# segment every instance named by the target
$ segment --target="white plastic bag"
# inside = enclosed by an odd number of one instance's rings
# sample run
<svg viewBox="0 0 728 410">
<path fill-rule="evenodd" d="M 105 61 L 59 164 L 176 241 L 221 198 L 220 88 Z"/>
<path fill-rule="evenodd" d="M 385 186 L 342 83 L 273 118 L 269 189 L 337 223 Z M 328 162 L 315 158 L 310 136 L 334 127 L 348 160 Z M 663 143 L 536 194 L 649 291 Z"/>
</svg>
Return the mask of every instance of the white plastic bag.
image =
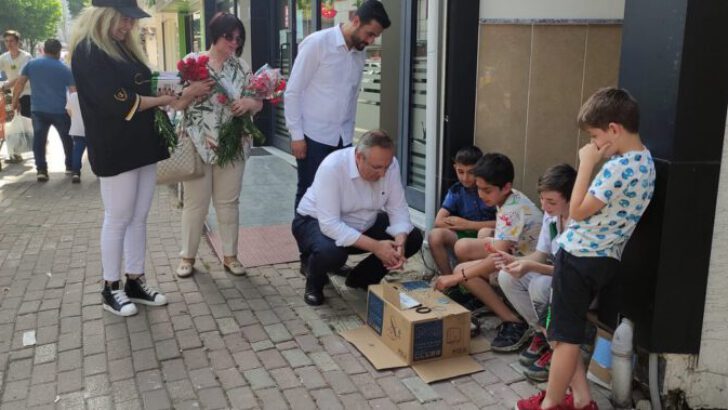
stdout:
<svg viewBox="0 0 728 410">
<path fill-rule="evenodd" d="M 31 119 L 23 116 L 16 113 L 11 121 L 6 125 L 5 132 L 8 154 L 11 155 L 19 155 L 26 152 L 32 151 L 33 147 L 33 131 Z"/>
</svg>

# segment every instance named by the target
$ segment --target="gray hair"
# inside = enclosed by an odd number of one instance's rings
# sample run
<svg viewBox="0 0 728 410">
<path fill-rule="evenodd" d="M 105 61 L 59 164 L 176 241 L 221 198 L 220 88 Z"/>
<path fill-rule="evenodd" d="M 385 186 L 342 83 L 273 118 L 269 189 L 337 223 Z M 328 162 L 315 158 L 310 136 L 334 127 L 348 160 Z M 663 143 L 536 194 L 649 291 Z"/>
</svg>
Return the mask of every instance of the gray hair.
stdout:
<svg viewBox="0 0 728 410">
<path fill-rule="evenodd" d="M 391 150 L 396 152 L 396 146 L 395 142 L 389 134 L 382 130 L 372 130 L 363 134 L 360 138 L 356 146 L 357 152 L 361 152 L 362 154 L 366 155 L 372 147 L 378 147 Z"/>
</svg>

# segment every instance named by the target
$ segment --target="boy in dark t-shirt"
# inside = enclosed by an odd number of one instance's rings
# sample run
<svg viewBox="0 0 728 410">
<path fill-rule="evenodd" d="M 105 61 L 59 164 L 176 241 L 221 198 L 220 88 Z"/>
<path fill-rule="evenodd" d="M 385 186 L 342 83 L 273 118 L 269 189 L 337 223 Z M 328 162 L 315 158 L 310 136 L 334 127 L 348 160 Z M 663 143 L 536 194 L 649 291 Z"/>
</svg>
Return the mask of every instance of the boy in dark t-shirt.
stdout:
<svg viewBox="0 0 728 410">
<path fill-rule="evenodd" d="M 471 172 L 476 163 L 482 156 L 482 152 L 477 146 L 467 146 L 457 151 L 453 161 L 458 180 L 448 191 L 441 207 L 436 216 L 434 226 L 428 237 L 430 251 L 441 275 L 448 275 L 453 273 L 449 260 L 449 252 L 453 250 L 456 241 L 461 238 L 475 238 L 482 228 L 495 228 L 495 208 L 488 206 L 479 198 L 475 184 L 475 178 Z"/>
</svg>

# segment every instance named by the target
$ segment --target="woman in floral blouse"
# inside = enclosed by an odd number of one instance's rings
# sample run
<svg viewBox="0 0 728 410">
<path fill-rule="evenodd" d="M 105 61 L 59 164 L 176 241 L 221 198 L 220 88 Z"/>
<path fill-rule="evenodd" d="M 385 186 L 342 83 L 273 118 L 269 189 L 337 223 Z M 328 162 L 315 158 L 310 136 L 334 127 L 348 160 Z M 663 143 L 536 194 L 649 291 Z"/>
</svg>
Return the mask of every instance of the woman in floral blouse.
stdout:
<svg viewBox="0 0 728 410">
<path fill-rule="evenodd" d="M 248 64 L 240 58 L 245 40 L 245 30 L 241 21 L 233 15 L 219 12 L 211 21 L 208 28 L 212 43 L 208 51 L 200 54 L 208 55 L 209 61 L 208 66 L 227 93 L 217 92 L 191 106 L 184 112 L 183 127 L 193 142 L 205 165 L 205 173 L 203 177 L 184 182 L 185 197 L 182 220 L 182 241 L 181 260 L 176 272 L 179 277 L 191 276 L 211 198 L 215 208 L 223 248 L 225 269 L 234 275 L 243 275 L 246 269 L 237 259 L 239 216 L 238 206 L 245 163 L 244 158 L 219 166 L 216 151 L 226 148 L 219 145 L 219 129 L 233 117 L 260 111 L 263 102 L 252 98 L 242 97 L 229 101 L 227 96 L 239 96 L 247 85 L 251 74 Z M 247 158 L 252 142 L 251 137 L 241 135 L 243 153 L 242 157 Z"/>
</svg>

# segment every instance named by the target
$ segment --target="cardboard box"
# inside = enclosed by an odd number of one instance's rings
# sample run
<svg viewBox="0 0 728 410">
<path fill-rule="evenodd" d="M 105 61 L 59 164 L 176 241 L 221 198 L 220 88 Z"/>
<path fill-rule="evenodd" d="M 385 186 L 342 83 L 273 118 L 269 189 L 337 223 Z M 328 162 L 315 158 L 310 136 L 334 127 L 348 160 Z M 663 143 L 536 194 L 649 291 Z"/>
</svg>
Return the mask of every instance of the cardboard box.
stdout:
<svg viewBox="0 0 728 410">
<path fill-rule="evenodd" d="M 470 312 L 438 291 L 432 289 L 426 282 L 420 281 L 399 283 L 389 283 L 370 286 L 367 297 L 367 325 L 342 333 L 343 337 L 354 345 L 364 354 L 374 367 L 380 370 L 411 365 L 414 371 L 427 383 L 481 371 L 483 367 L 469 356 L 471 343 L 470 336 Z"/>
<path fill-rule="evenodd" d="M 597 327 L 597 333 L 595 338 L 594 349 L 588 368 L 587 378 L 593 382 L 607 389 L 611 389 L 611 347 L 612 335 L 601 328 Z"/>
</svg>

